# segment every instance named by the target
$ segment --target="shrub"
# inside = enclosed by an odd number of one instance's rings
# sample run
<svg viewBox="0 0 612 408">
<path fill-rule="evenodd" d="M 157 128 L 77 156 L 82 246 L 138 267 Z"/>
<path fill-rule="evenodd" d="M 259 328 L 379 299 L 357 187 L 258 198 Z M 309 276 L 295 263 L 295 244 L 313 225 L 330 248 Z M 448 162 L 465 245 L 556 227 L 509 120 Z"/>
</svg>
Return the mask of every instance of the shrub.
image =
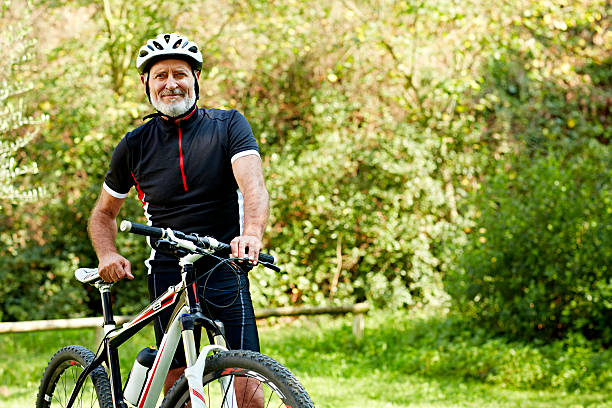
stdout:
<svg viewBox="0 0 612 408">
<path fill-rule="evenodd" d="M 459 271 L 447 277 L 447 288 L 459 310 L 481 321 L 489 328 L 524 338 L 542 337 L 547 339 L 558 338 L 570 332 L 580 332 L 588 338 L 599 337 L 606 344 L 612 344 L 612 331 L 609 324 L 612 318 L 612 283 L 611 279 L 612 249 L 609 245 L 612 240 L 612 158 L 609 148 L 595 141 L 564 148 L 565 153 L 553 151 L 543 155 L 522 155 L 513 157 L 509 163 L 500 166 L 475 197 L 475 205 L 482 211 L 478 223 L 470 234 L 470 242 L 463 252 L 458 250 Z"/>
</svg>

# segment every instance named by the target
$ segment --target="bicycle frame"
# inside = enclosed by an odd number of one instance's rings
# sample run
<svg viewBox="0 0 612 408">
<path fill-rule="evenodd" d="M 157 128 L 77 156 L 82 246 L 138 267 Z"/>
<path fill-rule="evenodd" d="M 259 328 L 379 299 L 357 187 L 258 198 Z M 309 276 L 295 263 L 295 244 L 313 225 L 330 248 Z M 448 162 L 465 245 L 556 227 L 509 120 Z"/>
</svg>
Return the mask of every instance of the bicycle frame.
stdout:
<svg viewBox="0 0 612 408">
<path fill-rule="evenodd" d="M 194 261 L 203 255 L 189 255 L 181 258 L 182 278 L 180 283 L 170 288 L 146 307 L 133 319 L 117 331 L 114 320 L 109 288 L 114 284 L 99 281 L 94 284 L 101 293 L 104 319 L 104 336 L 101 347 L 93 362 L 82 371 L 72 392 L 66 408 L 71 408 L 85 380 L 94 368 L 106 361 L 111 387 L 113 406 L 119 408 L 125 408 L 122 386 L 121 374 L 119 369 L 118 348 L 158 316 L 161 312 L 172 308 L 173 312 L 152 367 L 148 374 L 139 399 L 137 408 L 153 408 L 157 402 L 179 342 L 182 335 L 186 356 L 187 367 L 186 371 L 192 400 L 192 408 L 205 408 L 203 394 L 202 379 L 205 368 L 205 360 L 208 354 L 214 351 L 226 351 L 221 330 L 216 323 L 201 314 L 196 294 Z M 211 342 L 198 356 L 193 331 L 196 322 L 204 326 Z M 228 395 L 229 407 L 236 406 L 234 392 L 231 381 L 222 383 L 222 391 Z M 212 344 L 216 342 L 224 344 Z"/>
</svg>

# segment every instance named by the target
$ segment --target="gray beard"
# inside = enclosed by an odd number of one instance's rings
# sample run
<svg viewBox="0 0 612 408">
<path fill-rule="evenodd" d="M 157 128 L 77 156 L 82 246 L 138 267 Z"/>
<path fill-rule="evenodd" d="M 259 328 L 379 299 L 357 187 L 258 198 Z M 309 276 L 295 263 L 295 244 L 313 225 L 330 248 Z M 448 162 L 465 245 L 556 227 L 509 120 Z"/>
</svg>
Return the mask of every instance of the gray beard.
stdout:
<svg viewBox="0 0 612 408">
<path fill-rule="evenodd" d="M 186 96 L 183 100 L 167 104 L 162 102 L 159 100 L 155 101 L 152 99 L 151 103 L 156 110 L 169 117 L 176 117 L 180 116 L 184 114 L 194 105 L 195 101 L 195 95 L 191 97 Z"/>
</svg>

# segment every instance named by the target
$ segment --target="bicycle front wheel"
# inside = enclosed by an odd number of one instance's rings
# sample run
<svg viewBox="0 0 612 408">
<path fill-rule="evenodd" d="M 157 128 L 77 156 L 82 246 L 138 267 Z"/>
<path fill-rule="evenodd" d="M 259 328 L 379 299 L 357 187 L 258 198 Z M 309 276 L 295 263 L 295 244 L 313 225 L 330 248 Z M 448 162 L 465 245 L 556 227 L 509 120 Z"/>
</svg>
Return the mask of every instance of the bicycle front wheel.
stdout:
<svg viewBox="0 0 612 408">
<path fill-rule="evenodd" d="M 42 378 L 36 403 L 36 408 L 65 407 L 76 384 L 77 379 L 86 366 L 94 360 L 95 356 L 89 349 L 76 345 L 72 345 L 60 349 L 51 359 L 44 373 Z M 77 408 L 88 407 L 112 408 L 112 399 L 109 380 L 102 366 L 98 366 L 91 372 L 85 381 L 78 394 L 73 407 Z"/>
<path fill-rule="evenodd" d="M 269 357 L 252 351 L 238 350 L 232 350 L 211 355 L 207 358 L 205 371 L 203 377 L 204 394 L 203 398 L 207 408 L 224 408 L 228 407 L 251 408 L 274 407 L 286 406 L 294 408 L 315 408 L 309 396 L 298 380 L 282 365 Z M 177 408 L 190 407 L 190 394 L 187 380 L 183 375 L 174 385 L 163 400 L 161 408 Z M 234 384 L 234 387 L 227 387 L 227 384 Z"/>
</svg>

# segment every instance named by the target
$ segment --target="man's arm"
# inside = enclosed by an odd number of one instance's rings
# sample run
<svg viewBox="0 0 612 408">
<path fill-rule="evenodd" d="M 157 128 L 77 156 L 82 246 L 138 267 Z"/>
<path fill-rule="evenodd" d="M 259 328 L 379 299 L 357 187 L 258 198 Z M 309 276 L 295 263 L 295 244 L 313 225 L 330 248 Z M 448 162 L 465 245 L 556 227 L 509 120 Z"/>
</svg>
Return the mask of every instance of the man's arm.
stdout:
<svg viewBox="0 0 612 408">
<path fill-rule="evenodd" d="M 232 165 L 234 175 L 244 199 L 244 228 L 241 236 L 234 238 L 231 243 L 232 252 L 232 256 L 241 258 L 245 256 L 245 248 L 248 248 L 248 254 L 249 258 L 252 262 L 256 263 L 258 259 L 259 253 L 263 246 L 262 241 L 269 214 L 269 197 L 264 180 L 261 160 L 259 156 L 255 155 L 249 155 L 236 159 Z"/>
<path fill-rule="evenodd" d="M 133 280 L 130 262 L 119 254 L 115 245 L 115 240 L 117 229 L 116 218 L 123 203 L 124 199 L 119 199 L 114 197 L 102 189 L 100 196 L 91 214 L 88 226 L 88 230 L 91 241 L 98 258 L 99 262 L 98 270 L 101 277 L 108 282 L 114 282 L 126 277 Z"/>
</svg>

